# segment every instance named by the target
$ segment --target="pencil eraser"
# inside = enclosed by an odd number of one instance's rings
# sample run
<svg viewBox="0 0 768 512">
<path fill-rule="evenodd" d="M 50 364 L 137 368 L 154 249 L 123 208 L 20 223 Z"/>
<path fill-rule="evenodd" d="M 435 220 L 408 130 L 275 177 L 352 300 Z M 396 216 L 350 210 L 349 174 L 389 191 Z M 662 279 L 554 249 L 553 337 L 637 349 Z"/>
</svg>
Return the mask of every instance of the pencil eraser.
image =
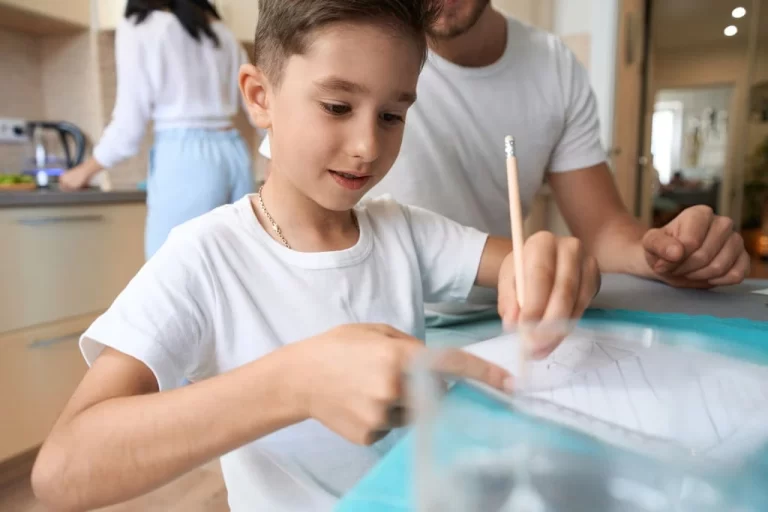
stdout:
<svg viewBox="0 0 768 512">
<path fill-rule="evenodd" d="M 507 157 L 510 157 L 515 155 L 515 142 L 514 137 L 508 135 L 508 136 L 505 137 L 505 150 Z"/>
</svg>

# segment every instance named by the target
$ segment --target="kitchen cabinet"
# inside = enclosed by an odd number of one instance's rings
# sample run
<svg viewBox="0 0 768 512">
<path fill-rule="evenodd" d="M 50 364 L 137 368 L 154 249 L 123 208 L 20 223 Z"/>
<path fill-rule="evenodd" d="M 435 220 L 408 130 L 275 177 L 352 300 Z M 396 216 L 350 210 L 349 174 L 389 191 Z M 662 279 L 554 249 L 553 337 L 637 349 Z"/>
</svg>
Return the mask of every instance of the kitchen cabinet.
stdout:
<svg viewBox="0 0 768 512">
<path fill-rule="evenodd" d="M 0 209 L 0 231 L 3 235 L 2 244 L 3 262 L 0 268 L 0 334 L 82 315 L 97 313 L 107 308 L 144 262 L 143 246 L 145 207 L 143 203 L 102 205 L 41 207 L 24 207 Z"/>
<path fill-rule="evenodd" d="M 90 14 L 91 0 L 0 0 L 0 26 L 18 31 L 45 34 L 70 31 L 74 29 L 84 29 L 90 26 Z"/>
<path fill-rule="evenodd" d="M 251 0 L 215 0 L 214 4 L 222 18 L 238 40 L 245 43 L 253 43 L 258 16 L 258 2 Z"/>
<path fill-rule="evenodd" d="M 78 349 L 78 337 L 96 317 L 91 315 L 13 333 L 9 335 L 0 336 L 0 387 L 3 391 L 0 395 L 0 462 L 6 461 L 37 447 L 41 444 L 88 368 Z"/>
</svg>

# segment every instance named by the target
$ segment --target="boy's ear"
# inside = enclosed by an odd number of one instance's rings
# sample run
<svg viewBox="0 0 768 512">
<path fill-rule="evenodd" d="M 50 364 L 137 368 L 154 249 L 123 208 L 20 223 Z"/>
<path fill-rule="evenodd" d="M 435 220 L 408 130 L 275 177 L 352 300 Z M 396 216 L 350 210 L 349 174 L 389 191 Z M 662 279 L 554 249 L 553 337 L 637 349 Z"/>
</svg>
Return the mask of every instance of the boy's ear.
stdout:
<svg viewBox="0 0 768 512">
<path fill-rule="evenodd" d="M 239 74 L 239 85 L 245 106 L 254 124 L 262 129 L 267 129 L 271 128 L 271 114 L 270 105 L 268 99 L 268 93 L 271 87 L 265 74 L 258 68 L 251 64 L 243 64 L 240 69 Z"/>
</svg>

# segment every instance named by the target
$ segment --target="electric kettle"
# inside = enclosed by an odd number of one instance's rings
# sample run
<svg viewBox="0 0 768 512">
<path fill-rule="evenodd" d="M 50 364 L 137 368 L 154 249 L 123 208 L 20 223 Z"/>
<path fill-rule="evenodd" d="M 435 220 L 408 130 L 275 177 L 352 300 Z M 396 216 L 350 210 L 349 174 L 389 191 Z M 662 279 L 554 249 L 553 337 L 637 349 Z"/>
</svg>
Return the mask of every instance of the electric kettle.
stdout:
<svg viewBox="0 0 768 512">
<path fill-rule="evenodd" d="M 45 186 L 52 181 L 57 181 L 60 175 L 83 162 L 85 154 L 85 137 L 82 131 L 76 126 L 67 122 L 30 121 L 27 125 L 27 133 L 29 137 L 29 144 L 28 155 L 24 165 L 23 173 L 35 176 L 39 186 Z"/>
</svg>

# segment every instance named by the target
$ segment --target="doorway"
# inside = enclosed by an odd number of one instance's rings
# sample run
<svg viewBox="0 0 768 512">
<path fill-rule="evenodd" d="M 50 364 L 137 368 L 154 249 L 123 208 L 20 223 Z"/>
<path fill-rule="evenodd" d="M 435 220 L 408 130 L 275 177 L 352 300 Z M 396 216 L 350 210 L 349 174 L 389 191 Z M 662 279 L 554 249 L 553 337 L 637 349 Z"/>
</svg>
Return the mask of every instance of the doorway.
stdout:
<svg viewBox="0 0 768 512">
<path fill-rule="evenodd" d="M 652 210 L 652 227 L 660 227 L 665 225 L 684 209 L 699 204 L 707 205 L 719 214 L 723 211 L 720 198 L 724 176 L 732 171 L 728 170 L 731 132 L 729 121 L 733 107 L 734 89 L 733 84 L 709 87 L 659 89 L 654 97 L 650 142 L 652 182 L 651 192 Z"/>
<path fill-rule="evenodd" d="M 614 121 L 614 145 L 611 149 L 612 164 L 621 194 L 628 208 L 648 227 L 664 225 L 685 206 L 707 204 L 720 214 L 731 218 L 745 240 L 745 244 L 753 259 L 752 276 L 768 276 L 768 0 L 625 0 L 621 4 L 616 67 L 616 101 Z"/>
<path fill-rule="evenodd" d="M 755 49 L 759 32 L 758 27 L 766 15 L 760 8 L 761 0 L 647 0 L 647 64 L 645 77 L 646 91 L 640 132 L 641 146 L 636 184 L 637 212 L 647 226 L 662 226 L 684 207 L 700 204 L 711 206 L 718 213 L 732 218 L 736 226 L 741 227 L 744 181 L 747 164 L 747 126 L 749 115 L 750 84 L 761 57 Z"/>
</svg>

